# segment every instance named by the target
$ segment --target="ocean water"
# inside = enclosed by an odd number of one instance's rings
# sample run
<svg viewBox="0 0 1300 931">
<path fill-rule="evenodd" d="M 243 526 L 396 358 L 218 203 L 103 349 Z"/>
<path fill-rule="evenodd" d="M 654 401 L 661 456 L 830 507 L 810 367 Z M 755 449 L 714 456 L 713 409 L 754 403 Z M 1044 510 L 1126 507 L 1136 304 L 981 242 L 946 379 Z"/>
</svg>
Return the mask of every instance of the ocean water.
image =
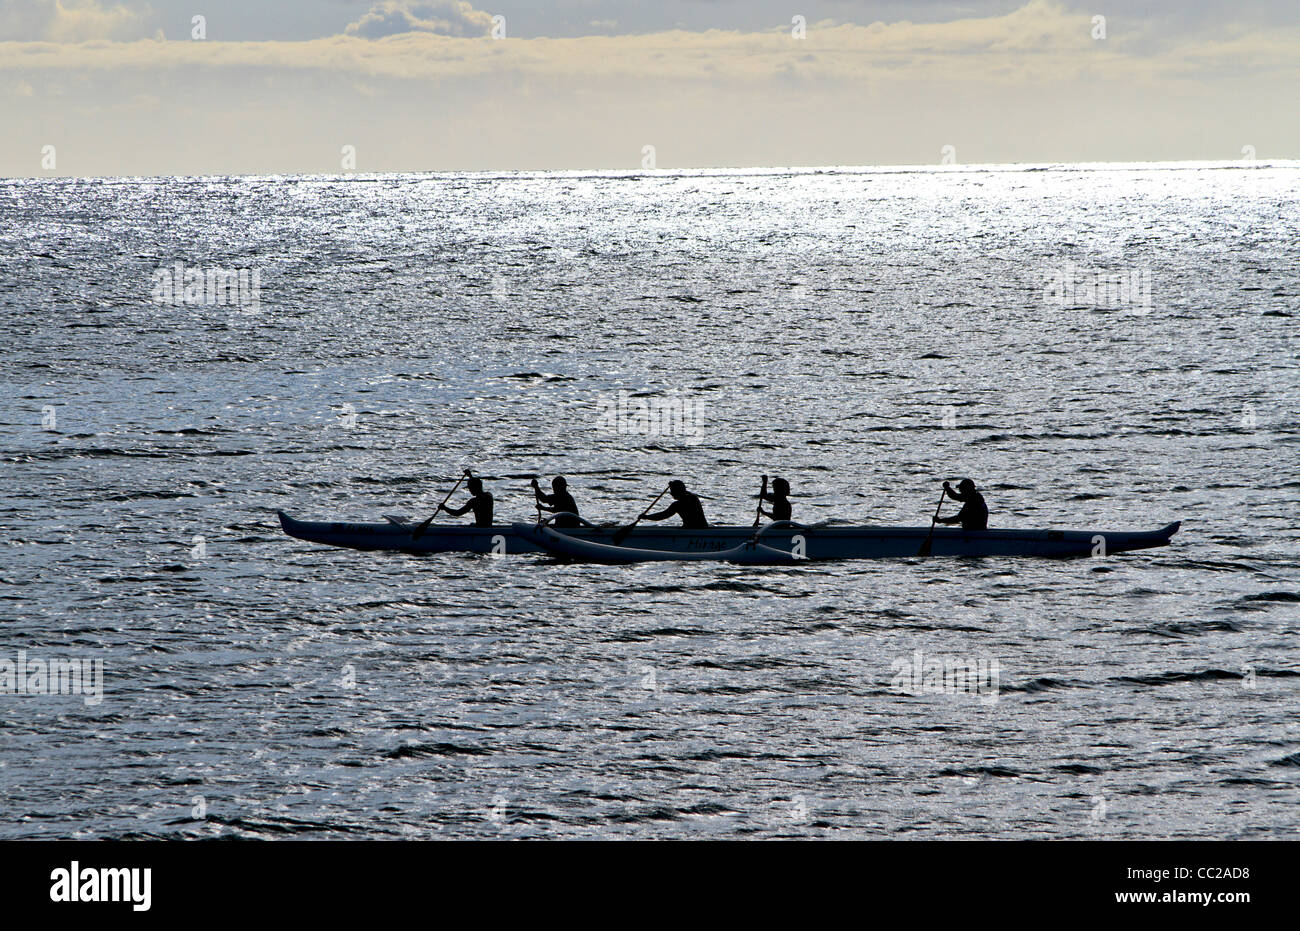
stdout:
<svg viewBox="0 0 1300 931">
<path fill-rule="evenodd" d="M 102 670 L 102 696 L 0 693 L 0 837 L 1294 838 L 1300 811 L 1297 327 L 1300 305 L 1300 166 L 1286 165 L 1089 168 L 484 174 L 0 181 L 0 464 L 0 665 L 71 658 Z M 701 493 L 713 521 L 749 523 L 760 472 L 790 479 L 797 519 L 927 525 L 942 481 L 969 475 L 983 486 L 995 526 L 1143 529 L 1184 521 L 1170 548 L 1069 562 L 1004 559 L 866 562 L 775 568 L 701 564 L 574 566 L 538 557 L 360 553 L 305 544 L 279 532 L 276 509 L 309 519 L 425 518 L 465 466 L 486 475 L 501 520 L 533 515 L 527 476 L 565 474 L 588 517 L 627 520 L 675 476 Z M 154 300 L 176 266 L 246 272 L 243 304 Z M 972 662 L 990 675 L 979 690 L 902 689 L 898 673 L 918 659 L 923 668 Z M 679 414 L 655 435 L 610 412 L 621 398 Z"/>
</svg>

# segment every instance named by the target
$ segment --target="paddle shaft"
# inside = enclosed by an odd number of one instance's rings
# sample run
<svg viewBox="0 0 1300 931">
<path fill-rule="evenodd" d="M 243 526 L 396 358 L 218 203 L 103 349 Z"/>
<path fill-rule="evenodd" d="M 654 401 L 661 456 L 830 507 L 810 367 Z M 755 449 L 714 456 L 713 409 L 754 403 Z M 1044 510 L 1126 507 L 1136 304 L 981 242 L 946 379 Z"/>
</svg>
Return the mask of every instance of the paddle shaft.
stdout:
<svg viewBox="0 0 1300 931">
<path fill-rule="evenodd" d="M 946 486 L 941 492 L 938 505 L 934 515 L 926 538 L 918 552 L 918 556 L 923 557 L 931 555 L 933 531 L 942 508 L 943 503 L 947 495 Z"/>
<path fill-rule="evenodd" d="M 756 507 L 756 513 L 753 526 L 758 527 L 761 522 L 762 514 L 763 495 L 765 494 L 767 485 L 767 477 L 765 474 L 762 478 L 762 485 L 758 499 L 758 503 Z"/>
<path fill-rule="evenodd" d="M 432 515 L 419 525 L 412 534 L 412 538 L 416 539 L 423 534 L 432 521 L 443 508 L 454 494 L 466 476 L 470 475 L 471 470 L 465 469 L 451 490 L 435 510 Z"/>
<path fill-rule="evenodd" d="M 669 489 L 666 487 L 642 513 L 630 524 L 615 532 L 613 536 L 613 540 L 616 544 L 620 544 L 626 538 L 639 522 L 643 518 L 656 506 L 663 495 L 667 493 Z"/>
</svg>

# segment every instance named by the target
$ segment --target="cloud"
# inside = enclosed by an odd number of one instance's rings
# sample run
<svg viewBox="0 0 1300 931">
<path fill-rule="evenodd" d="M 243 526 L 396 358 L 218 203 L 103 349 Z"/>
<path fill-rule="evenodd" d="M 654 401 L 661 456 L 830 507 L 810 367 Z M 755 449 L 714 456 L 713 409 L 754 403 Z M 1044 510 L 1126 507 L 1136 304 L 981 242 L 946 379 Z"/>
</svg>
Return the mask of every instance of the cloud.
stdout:
<svg viewBox="0 0 1300 931">
<path fill-rule="evenodd" d="M 306 41 L 158 42 L 60 44 L 26 43 L 0 46 L 0 70 L 174 71 L 249 68 L 272 74 L 315 70 L 361 78 L 424 80 L 503 78 L 538 81 L 623 79 L 643 86 L 653 82 L 685 82 L 716 87 L 795 78 L 810 85 L 834 83 L 849 88 L 949 83 L 955 89 L 978 85 L 1024 88 L 1028 84 L 1199 78 L 1207 83 L 1265 74 L 1293 79 L 1300 71 L 1300 30 L 1277 28 L 1211 38 L 1183 39 L 1153 53 L 1142 33 L 1113 29 L 1105 42 L 1091 39 L 1091 17 L 1043 0 L 1035 0 L 1004 16 L 919 24 L 910 22 L 810 26 L 805 40 L 794 40 L 787 31 L 675 31 L 630 35 L 491 40 L 481 37 L 453 37 L 424 28 L 386 34 L 382 42 L 371 41 L 359 20 L 346 34 Z M 439 26 L 454 31 L 473 23 L 477 35 L 490 29 L 490 15 L 461 4 L 443 4 L 465 14 L 464 24 Z M 427 14 L 435 5 L 415 3 L 401 9 Z M 398 4 L 379 4 L 371 11 L 394 9 Z"/>
<path fill-rule="evenodd" d="M 348 24 L 346 34 L 366 39 L 378 39 L 405 33 L 419 32 L 454 37 L 485 37 L 492 29 L 492 15 L 473 8 L 471 4 L 462 0 L 384 0 L 373 5 L 369 11 L 356 22 Z"/>
<path fill-rule="evenodd" d="M 147 5 L 136 11 L 121 5 L 106 6 L 95 0 L 0 0 L 0 40 L 70 42 L 104 39 L 124 40 L 140 38 L 148 33 L 153 12 Z"/>
<path fill-rule="evenodd" d="M 804 40 L 782 29 L 684 31 L 558 38 L 484 38 L 491 18 L 470 8 L 476 31 L 468 37 L 410 28 L 373 40 L 359 30 L 307 41 L 0 42 L 0 94 L 22 81 L 36 88 L 35 97 L 4 96 L 13 129 L 0 146 L 0 175 L 36 172 L 31 154 L 47 142 L 59 144 L 61 170 L 104 174 L 335 171 L 341 145 L 355 145 L 367 170 L 613 167 L 640 165 L 642 145 L 655 144 L 661 165 L 801 165 L 915 163 L 937 160 L 941 145 L 956 145 L 962 161 L 1084 161 L 1235 157 L 1247 143 L 1269 158 L 1300 154 L 1300 126 L 1294 119 L 1294 90 L 1300 80 L 1300 29 L 1290 26 L 1165 35 L 1145 21 L 1111 22 L 1104 42 L 1092 39 L 1091 15 L 1044 0 L 1033 0 L 1004 15 L 922 23 L 810 24 Z M 157 111 L 107 109 L 139 95 L 157 96 Z M 409 19 L 433 23 L 432 4 L 402 6 Z M 51 104 L 55 87 L 66 94 Z"/>
</svg>

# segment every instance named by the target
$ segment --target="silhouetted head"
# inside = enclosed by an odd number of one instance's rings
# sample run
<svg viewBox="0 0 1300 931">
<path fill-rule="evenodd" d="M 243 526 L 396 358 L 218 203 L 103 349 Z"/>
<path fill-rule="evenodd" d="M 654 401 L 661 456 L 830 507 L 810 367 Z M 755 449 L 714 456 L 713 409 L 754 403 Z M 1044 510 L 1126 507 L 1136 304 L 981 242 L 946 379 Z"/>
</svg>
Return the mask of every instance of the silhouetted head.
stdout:
<svg viewBox="0 0 1300 931">
<path fill-rule="evenodd" d="M 483 489 L 483 485 L 481 479 L 472 476 L 466 483 L 466 487 L 472 494 L 477 495 L 481 493 Z"/>
<path fill-rule="evenodd" d="M 972 492 L 976 490 L 975 482 L 968 478 L 963 478 L 957 485 L 958 490 L 964 492 Z"/>
<path fill-rule="evenodd" d="M 669 485 L 669 491 L 672 497 L 679 498 L 686 493 L 686 487 L 682 481 L 678 480 L 672 480 Z"/>
<path fill-rule="evenodd" d="M 779 477 L 773 480 L 773 488 L 775 493 L 782 496 L 789 496 L 790 488 L 788 481 Z"/>
<path fill-rule="evenodd" d="M 567 480 L 562 476 L 557 476 L 552 481 L 552 488 L 556 493 L 563 492 L 567 487 Z"/>
</svg>

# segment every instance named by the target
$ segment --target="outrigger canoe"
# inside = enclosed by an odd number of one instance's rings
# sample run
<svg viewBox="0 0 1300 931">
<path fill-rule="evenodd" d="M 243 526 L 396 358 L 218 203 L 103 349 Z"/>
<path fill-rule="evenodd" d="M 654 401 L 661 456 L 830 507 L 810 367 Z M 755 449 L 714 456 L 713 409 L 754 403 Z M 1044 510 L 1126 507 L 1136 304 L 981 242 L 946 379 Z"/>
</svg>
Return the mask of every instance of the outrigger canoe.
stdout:
<svg viewBox="0 0 1300 931">
<path fill-rule="evenodd" d="M 925 527 L 806 525 L 783 521 L 762 527 L 725 526 L 693 531 L 678 527 L 637 527 L 616 545 L 614 526 L 600 527 L 586 522 L 579 528 L 556 529 L 545 524 L 518 523 L 488 527 L 465 525 L 432 524 L 417 536 L 415 524 L 400 518 L 389 518 L 386 523 L 301 522 L 280 511 L 282 529 L 295 538 L 328 545 L 365 550 L 396 550 L 413 552 L 542 553 L 575 560 L 616 563 L 662 560 L 699 559 L 756 563 L 791 563 L 804 561 L 916 557 L 931 530 Z M 934 556 L 999 556 L 1069 558 L 1126 552 L 1168 545 L 1181 524 L 1176 521 L 1157 530 L 1141 532 L 1009 529 L 973 531 L 937 526 L 932 533 L 930 554 Z"/>
</svg>

